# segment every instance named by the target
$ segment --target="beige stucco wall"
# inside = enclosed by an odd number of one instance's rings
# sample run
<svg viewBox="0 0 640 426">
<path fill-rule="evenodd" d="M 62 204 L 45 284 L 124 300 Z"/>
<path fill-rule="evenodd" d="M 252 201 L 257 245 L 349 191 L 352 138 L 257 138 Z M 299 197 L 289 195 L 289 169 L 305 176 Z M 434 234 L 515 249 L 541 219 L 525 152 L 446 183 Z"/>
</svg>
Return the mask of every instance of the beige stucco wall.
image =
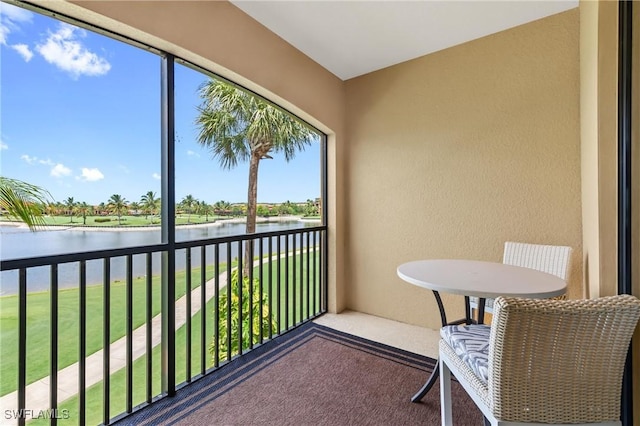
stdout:
<svg viewBox="0 0 640 426">
<path fill-rule="evenodd" d="M 591 294 L 592 297 L 612 295 L 618 293 L 617 286 L 617 241 L 618 237 L 617 218 L 618 201 L 617 196 L 618 165 L 617 150 L 617 99 L 618 28 L 617 24 L 618 16 L 618 2 L 602 1 L 598 3 L 598 28 L 592 30 L 598 33 L 598 92 L 597 106 L 598 128 L 597 136 L 598 148 L 598 213 L 599 217 L 598 226 L 600 248 L 598 294 Z"/>
<path fill-rule="evenodd" d="M 329 311 L 336 312 L 343 310 L 345 305 L 344 288 L 336 284 L 343 282 L 345 241 L 344 218 L 345 209 L 344 200 L 343 170 L 345 162 L 344 145 L 344 86 L 343 82 L 286 42 L 228 2 L 216 1 L 79 1 L 72 2 L 42 1 L 43 6 L 143 42 L 166 51 L 245 86 L 286 108 L 328 134 L 328 198 L 326 202 L 329 230 Z"/>
<path fill-rule="evenodd" d="M 582 297 L 582 254 L 579 95 L 579 12 L 575 10 L 547 18 L 347 81 L 347 129 L 349 166 L 346 170 L 349 236 L 347 291 L 348 306 L 356 310 L 434 328 L 440 326 L 435 301 L 428 292 L 401 281 L 394 272 L 400 263 L 421 258 L 464 258 L 500 261 L 505 240 L 572 246 L 574 251 L 568 296 Z"/>
<path fill-rule="evenodd" d="M 587 293 L 590 297 L 597 297 L 599 293 L 600 271 L 599 219 L 598 208 L 599 203 L 598 190 L 598 65 L 598 2 L 590 1 L 580 1 L 580 59 L 581 143 L 582 214 L 583 228 L 583 246 L 584 280 Z"/>
<path fill-rule="evenodd" d="M 580 4 L 580 69 L 582 190 L 583 240 L 583 259 L 585 263 L 585 282 L 588 296 L 593 298 L 617 293 L 617 38 L 617 2 L 582 1 Z"/>
</svg>

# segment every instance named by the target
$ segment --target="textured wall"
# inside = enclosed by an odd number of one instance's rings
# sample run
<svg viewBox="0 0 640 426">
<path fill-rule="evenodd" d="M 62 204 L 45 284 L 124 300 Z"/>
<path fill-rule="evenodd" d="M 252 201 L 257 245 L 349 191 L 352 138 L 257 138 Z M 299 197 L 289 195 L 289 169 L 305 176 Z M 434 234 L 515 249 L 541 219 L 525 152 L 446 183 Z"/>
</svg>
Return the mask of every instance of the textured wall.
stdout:
<svg viewBox="0 0 640 426">
<path fill-rule="evenodd" d="M 598 130 L 597 134 L 598 152 L 598 163 L 597 167 L 598 181 L 598 213 L 599 269 L 598 293 L 589 295 L 593 297 L 617 294 L 617 241 L 618 237 L 617 216 L 617 175 L 618 171 L 617 146 L 617 97 L 618 29 L 617 25 L 618 7 L 618 2 L 598 1 L 598 29 L 593 29 L 597 34 L 598 39 L 597 92 L 597 116 Z M 592 227 L 593 223 L 586 223 L 587 229 Z"/>
<path fill-rule="evenodd" d="M 584 280 L 588 296 L 595 297 L 599 294 L 600 272 L 599 215 L 598 172 L 598 78 L 598 16 L 599 2 L 582 0 L 580 4 L 580 71 L 581 157 L 583 242 Z"/>
<path fill-rule="evenodd" d="M 436 328 L 440 322 L 431 294 L 398 279 L 395 270 L 399 263 L 422 258 L 464 258 L 500 261 L 504 240 L 567 245 L 574 248 L 569 297 L 582 297 L 582 256 L 579 98 L 579 15 L 576 9 L 347 81 L 348 190 L 349 264 L 347 286 L 348 308 Z"/>
</svg>

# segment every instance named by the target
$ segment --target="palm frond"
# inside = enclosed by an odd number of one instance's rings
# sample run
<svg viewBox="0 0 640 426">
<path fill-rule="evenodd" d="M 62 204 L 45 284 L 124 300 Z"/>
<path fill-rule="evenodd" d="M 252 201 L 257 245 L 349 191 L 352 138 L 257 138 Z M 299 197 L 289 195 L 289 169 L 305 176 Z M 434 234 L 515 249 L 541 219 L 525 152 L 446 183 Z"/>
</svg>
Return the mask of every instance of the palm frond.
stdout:
<svg viewBox="0 0 640 426">
<path fill-rule="evenodd" d="M 199 86 L 199 93 L 202 100 L 195 123 L 199 129 L 198 142 L 209 149 L 213 157 L 218 159 L 222 167 L 229 169 L 235 167 L 240 162 L 248 161 L 253 153 L 258 153 L 263 158 L 271 158 L 268 153 L 275 152 L 283 153 L 287 161 L 291 160 L 297 152 L 303 150 L 313 142 L 315 133 L 306 125 L 291 115 L 254 95 L 222 81 L 211 79 Z"/>
<path fill-rule="evenodd" d="M 45 224 L 43 216 L 44 208 L 51 196 L 47 191 L 37 186 L 15 179 L 8 178 L 0 176 L 0 206 L 11 216 L 23 221 L 32 231 Z"/>
</svg>

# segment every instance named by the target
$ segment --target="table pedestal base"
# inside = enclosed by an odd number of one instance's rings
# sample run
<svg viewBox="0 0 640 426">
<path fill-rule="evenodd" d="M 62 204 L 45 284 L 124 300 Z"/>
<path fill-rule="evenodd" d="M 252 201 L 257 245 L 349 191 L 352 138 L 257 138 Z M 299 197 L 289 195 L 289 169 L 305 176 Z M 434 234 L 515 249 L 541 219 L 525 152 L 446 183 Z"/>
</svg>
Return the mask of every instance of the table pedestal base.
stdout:
<svg viewBox="0 0 640 426">
<path fill-rule="evenodd" d="M 416 394 L 411 398 L 411 402 L 420 402 L 429 391 L 435 383 L 439 376 L 439 362 L 437 362 L 428 380 Z"/>
<path fill-rule="evenodd" d="M 480 298 L 478 304 L 479 309 L 477 321 L 472 318 L 469 297 L 465 295 L 465 318 L 451 322 L 447 321 L 446 315 L 442 301 L 438 291 L 433 290 L 433 293 L 436 300 L 441 318 L 441 322 L 443 327 L 447 325 L 472 324 L 483 324 L 484 318 L 485 299 Z M 419 402 L 431 389 L 439 377 L 439 362 L 436 362 L 434 369 L 427 381 L 415 395 L 411 398 L 411 402 Z"/>
</svg>

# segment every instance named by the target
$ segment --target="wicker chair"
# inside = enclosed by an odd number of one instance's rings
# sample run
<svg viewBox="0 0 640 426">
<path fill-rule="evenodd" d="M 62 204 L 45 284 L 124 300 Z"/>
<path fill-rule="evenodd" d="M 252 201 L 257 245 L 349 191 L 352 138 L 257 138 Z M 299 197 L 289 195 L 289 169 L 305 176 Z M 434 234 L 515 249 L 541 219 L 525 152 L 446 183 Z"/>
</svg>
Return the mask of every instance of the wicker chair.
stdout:
<svg viewBox="0 0 640 426">
<path fill-rule="evenodd" d="M 503 263 L 505 264 L 530 268 L 555 275 L 566 281 L 569 273 L 571 253 L 571 247 L 565 246 L 543 245 L 507 241 L 504 246 Z M 485 312 L 493 313 L 493 299 L 486 300 Z M 474 297 L 470 297 L 470 305 L 472 309 L 478 309 L 478 299 Z M 559 296 L 563 300 L 566 296 Z"/>
<path fill-rule="evenodd" d="M 620 295 L 588 300 L 525 299 L 500 297 L 496 299 L 492 326 L 480 325 L 463 325 L 442 327 L 439 354 L 442 420 L 442 425 L 452 426 L 451 405 L 451 372 L 482 411 L 490 425 L 557 424 L 619 425 L 622 375 L 630 340 L 640 317 L 640 300 L 630 295 Z"/>
</svg>

